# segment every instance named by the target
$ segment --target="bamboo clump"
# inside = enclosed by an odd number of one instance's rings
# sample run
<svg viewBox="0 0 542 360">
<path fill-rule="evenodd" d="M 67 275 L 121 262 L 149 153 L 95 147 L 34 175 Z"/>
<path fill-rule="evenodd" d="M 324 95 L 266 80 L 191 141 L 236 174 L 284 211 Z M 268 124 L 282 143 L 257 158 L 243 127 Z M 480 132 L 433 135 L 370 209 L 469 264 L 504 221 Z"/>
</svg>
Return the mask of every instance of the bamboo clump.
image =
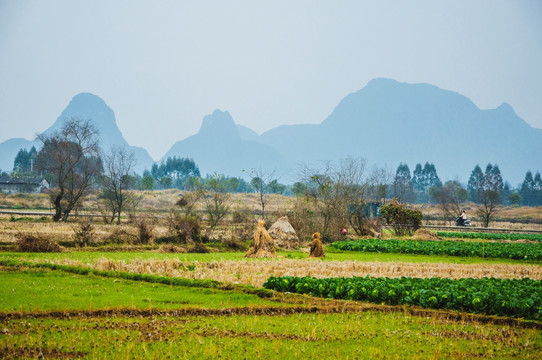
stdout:
<svg viewBox="0 0 542 360">
<path fill-rule="evenodd" d="M 258 226 L 254 235 L 254 239 L 251 244 L 245 256 L 245 257 L 256 258 L 265 258 L 270 257 L 275 258 L 276 256 L 274 242 L 264 226 L 265 222 L 262 220 L 258 220 Z"/>
</svg>

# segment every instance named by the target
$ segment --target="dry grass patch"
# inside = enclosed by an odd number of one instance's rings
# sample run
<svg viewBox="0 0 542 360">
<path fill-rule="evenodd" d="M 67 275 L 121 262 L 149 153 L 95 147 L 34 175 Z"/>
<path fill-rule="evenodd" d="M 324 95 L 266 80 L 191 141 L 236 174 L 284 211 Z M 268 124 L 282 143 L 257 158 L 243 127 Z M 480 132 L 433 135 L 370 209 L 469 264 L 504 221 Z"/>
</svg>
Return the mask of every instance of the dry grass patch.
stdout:
<svg viewBox="0 0 542 360">
<path fill-rule="evenodd" d="M 448 264 L 391 262 L 387 263 L 375 262 L 341 261 L 308 261 L 291 259 L 269 260 L 253 260 L 197 262 L 183 262 L 177 259 L 169 260 L 147 260 L 119 261 L 102 258 L 90 264 L 84 264 L 79 261 L 69 260 L 59 260 L 54 263 L 78 266 L 87 266 L 101 270 L 111 270 L 195 279 L 210 279 L 228 283 L 252 285 L 259 288 L 270 276 L 310 276 L 319 278 L 360 276 L 387 277 L 394 278 L 408 276 L 418 278 L 438 277 L 455 279 L 464 278 L 480 278 L 487 277 L 517 279 L 526 278 L 537 280 L 542 280 L 542 267 L 531 265 L 487 264 Z"/>
<path fill-rule="evenodd" d="M 17 235 L 16 250 L 22 252 L 62 252 L 63 248 L 56 243 L 56 242 L 37 233 L 35 234 L 21 234 Z"/>
</svg>

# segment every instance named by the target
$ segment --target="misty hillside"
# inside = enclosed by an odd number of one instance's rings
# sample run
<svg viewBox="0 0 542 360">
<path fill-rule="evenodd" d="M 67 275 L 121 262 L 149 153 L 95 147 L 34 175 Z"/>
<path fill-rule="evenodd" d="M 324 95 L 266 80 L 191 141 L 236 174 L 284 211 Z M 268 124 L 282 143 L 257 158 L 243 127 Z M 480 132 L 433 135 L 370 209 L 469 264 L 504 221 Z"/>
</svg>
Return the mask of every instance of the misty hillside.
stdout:
<svg viewBox="0 0 542 360">
<path fill-rule="evenodd" d="M 282 172 L 287 170 L 289 166 L 286 160 L 276 149 L 256 141 L 247 140 L 247 139 L 259 138 L 257 134 L 251 130 L 241 126 L 236 126 L 229 112 L 223 112 L 216 109 L 213 113 L 204 117 L 198 133 L 174 144 L 165 155 L 162 160 L 172 156 L 192 158 L 199 167 L 202 177 L 206 174 L 221 173 L 233 176 L 241 176 L 243 171 L 249 172 L 253 169 L 265 168 Z"/>
<path fill-rule="evenodd" d="M 106 151 L 113 145 L 124 147 L 129 151 L 134 152 L 137 162 L 134 171 L 142 173 L 144 169 L 150 169 L 154 162 L 146 150 L 140 147 L 130 146 L 124 138 L 117 125 L 115 116 L 113 110 L 98 96 L 88 93 L 80 93 L 72 98 L 70 102 L 57 119 L 43 134 L 49 135 L 60 130 L 65 121 L 73 118 L 77 118 L 81 120 L 91 120 L 99 131 L 100 143 L 102 149 Z M 0 154 L 2 154 L 0 168 L 4 170 L 12 170 L 15 157 L 20 148 L 29 148 L 34 145 L 38 150 L 42 144 L 38 141 L 33 141 L 22 139 L 10 139 L 0 144 Z"/>
<path fill-rule="evenodd" d="M 522 181 L 527 170 L 542 170 L 542 130 L 533 128 L 515 114 L 510 105 L 504 104 L 495 109 L 481 110 L 471 100 L 457 93 L 426 84 L 408 84 L 389 79 L 376 79 L 369 82 L 364 88 L 345 97 L 325 120 L 318 124 L 282 125 L 259 135 L 247 127 L 235 124 L 229 113 L 217 110 L 204 118 L 198 133 L 174 144 L 161 160 L 171 156 L 193 158 L 203 174 L 223 173 L 232 176 L 241 176 L 243 170 L 262 169 L 275 172 L 285 182 L 295 181 L 295 168 L 301 163 L 317 165 L 320 161 L 335 160 L 349 156 L 366 158 L 371 166 L 385 166 L 394 171 L 400 162 L 408 163 L 412 171 L 416 163 L 434 162 L 441 180 L 459 177 L 465 183 L 476 163 L 483 167 L 488 163 L 497 163 L 505 179 L 515 186 Z M 113 111 L 101 98 L 88 93 L 83 93 L 75 96 L 53 125 L 44 132 L 49 133 L 60 128 L 63 120 L 73 117 L 92 119 L 101 132 L 102 145 L 106 148 L 114 144 L 125 146 L 135 152 L 138 161 L 137 172 L 152 168 L 153 161 L 144 148 L 129 146 L 118 128 Z M 10 139 L 0 144 L 0 169 L 10 171 L 13 166 L 13 159 L 20 148 L 40 144 L 24 139 Z M 156 129 L 157 134 L 167 129 Z"/>
<path fill-rule="evenodd" d="M 515 184 L 523 179 L 527 169 L 542 169 L 542 130 L 533 128 L 515 114 L 512 108 L 506 104 L 492 110 L 481 110 L 467 98 L 457 93 L 440 89 L 434 86 L 425 84 L 407 84 L 388 79 L 375 79 L 362 89 L 345 97 L 322 123 L 317 125 L 290 125 L 274 128 L 261 135 L 260 141 L 274 147 L 294 163 L 337 159 L 349 156 L 366 158 L 371 164 L 388 165 L 393 171 L 400 162 L 406 162 L 413 170 L 415 163 L 434 162 L 441 178 L 448 179 L 458 176 L 465 182 L 476 164 L 498 163 L 505 178 Z"/>
</svg>

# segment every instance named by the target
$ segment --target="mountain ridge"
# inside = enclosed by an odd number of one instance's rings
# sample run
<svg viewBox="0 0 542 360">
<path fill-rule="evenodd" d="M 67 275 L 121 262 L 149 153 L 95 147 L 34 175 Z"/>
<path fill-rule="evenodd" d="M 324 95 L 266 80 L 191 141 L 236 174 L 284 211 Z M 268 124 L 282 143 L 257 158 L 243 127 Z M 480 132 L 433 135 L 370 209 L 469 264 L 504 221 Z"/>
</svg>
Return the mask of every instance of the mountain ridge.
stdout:
<svg viewBox="0 0 542 360">
<path fill-rule="evenodd" d="M 453 179 L 459 176 L 464 183 L 477 163 L 483 167 L 488 163 L 498 163 L 504 177 L 514 184 L 519 183 L 527 170 L 542 170 L 542 139 L 542 129 L 534 128 L 516 114 L 512 106 L 504 102 L 495 109 L 479 109 L 468 97 L 456 92 L 442 89 L 430 84 L 410 84 L 384 78 L 372 79 L 365 87 L 345 96 L 327 117 L 317 124 L 280 125 L 259 135 L 248 127 L 236 124 L 228 111 L 216 110 L 203 118 L 199 132 L 175 143 L 161 159 L 165 160 L 169 155 L 193 158 L 203 174 L 219 172 L 239 177 L 244 169 L 262 168 L 284 174 L 292 174 L 299 163 L 318 165 L 322 161 L 332 161 L 349 156 L 366 158 L 369 164 L 388 167 L 392 172 L 399 163 L 406 163 L 413 168 L 416 163 L 433 162 L 441 179 Z M 77 115 L 84 119 L 93 117 L 106 123 L 98 125 L 107 130 L 101 136 L 114 138 L 122 145 L 128 146 L 116 124 L 113 112 L 101 98 L 89 93 L 82 93 L 75 96 L 53 125 L 44 132 L 57 130 L 63 119 Z M 23 139 L 10 139 L 0 144 L 2 159 L 13 158 L 20 147 L 31 147 L 35 142 Z M 154 162 L 143 147 L 129 147 L 141 157 L 146 158 L 148 170 Z M 0 161 L 0 168 L 10 171 L 13 159 L 7 167 Z M 6 144 L 19 147 L 8 151 Z"/>
<path fill-rule="evenodd" d="M 81 120 L 91 120 L 99 132 L 100 144 L 103 150 L 108 151 L 113 144 L 122 147 L 134 153 L 136 160 L 134 171 L 141 173 L 146 169 L 150 169 L 154 161 L 144 148 L 130 145 L 126 141 L 117 125 L 115 116 L 113 110 L 98 96 L 88 92 L 84 92 L 76 95 L 72 98 L 66 107 L 52 125 L 42 132 L 43 135 L 50 136 L 61 129 L 65 121 L 69 120 L 73 118 Z M 37 140 L 32 140 L 20 139 L 15 143 L 13 138 L 0 143 L 0 153 L 5 154 L 0 161 L 0 169 L 6 170 L 10 171 L 13 167 L 13 161 L 18 151 L 22 148 L 29 150 L 34 145 L 38 150 L 41 146 L 41 142 Z"/>
</svg>

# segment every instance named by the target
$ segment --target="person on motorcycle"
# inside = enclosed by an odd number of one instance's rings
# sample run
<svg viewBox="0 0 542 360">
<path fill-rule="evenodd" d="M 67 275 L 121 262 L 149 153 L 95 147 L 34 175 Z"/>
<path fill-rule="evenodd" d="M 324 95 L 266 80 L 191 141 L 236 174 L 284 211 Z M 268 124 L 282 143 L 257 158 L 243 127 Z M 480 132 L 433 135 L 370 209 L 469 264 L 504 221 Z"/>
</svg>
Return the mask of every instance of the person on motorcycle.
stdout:
<svg viewBox="0 0 542 360">
<path fill-rule="evenodd" d="M 466 226 L 467 222 L 468 224 L 468 219 L 465 210 L 462 210 L 461 214 L 460 215 L 456 221 L 456 224 L 459 226 Z"/>
</svg>

